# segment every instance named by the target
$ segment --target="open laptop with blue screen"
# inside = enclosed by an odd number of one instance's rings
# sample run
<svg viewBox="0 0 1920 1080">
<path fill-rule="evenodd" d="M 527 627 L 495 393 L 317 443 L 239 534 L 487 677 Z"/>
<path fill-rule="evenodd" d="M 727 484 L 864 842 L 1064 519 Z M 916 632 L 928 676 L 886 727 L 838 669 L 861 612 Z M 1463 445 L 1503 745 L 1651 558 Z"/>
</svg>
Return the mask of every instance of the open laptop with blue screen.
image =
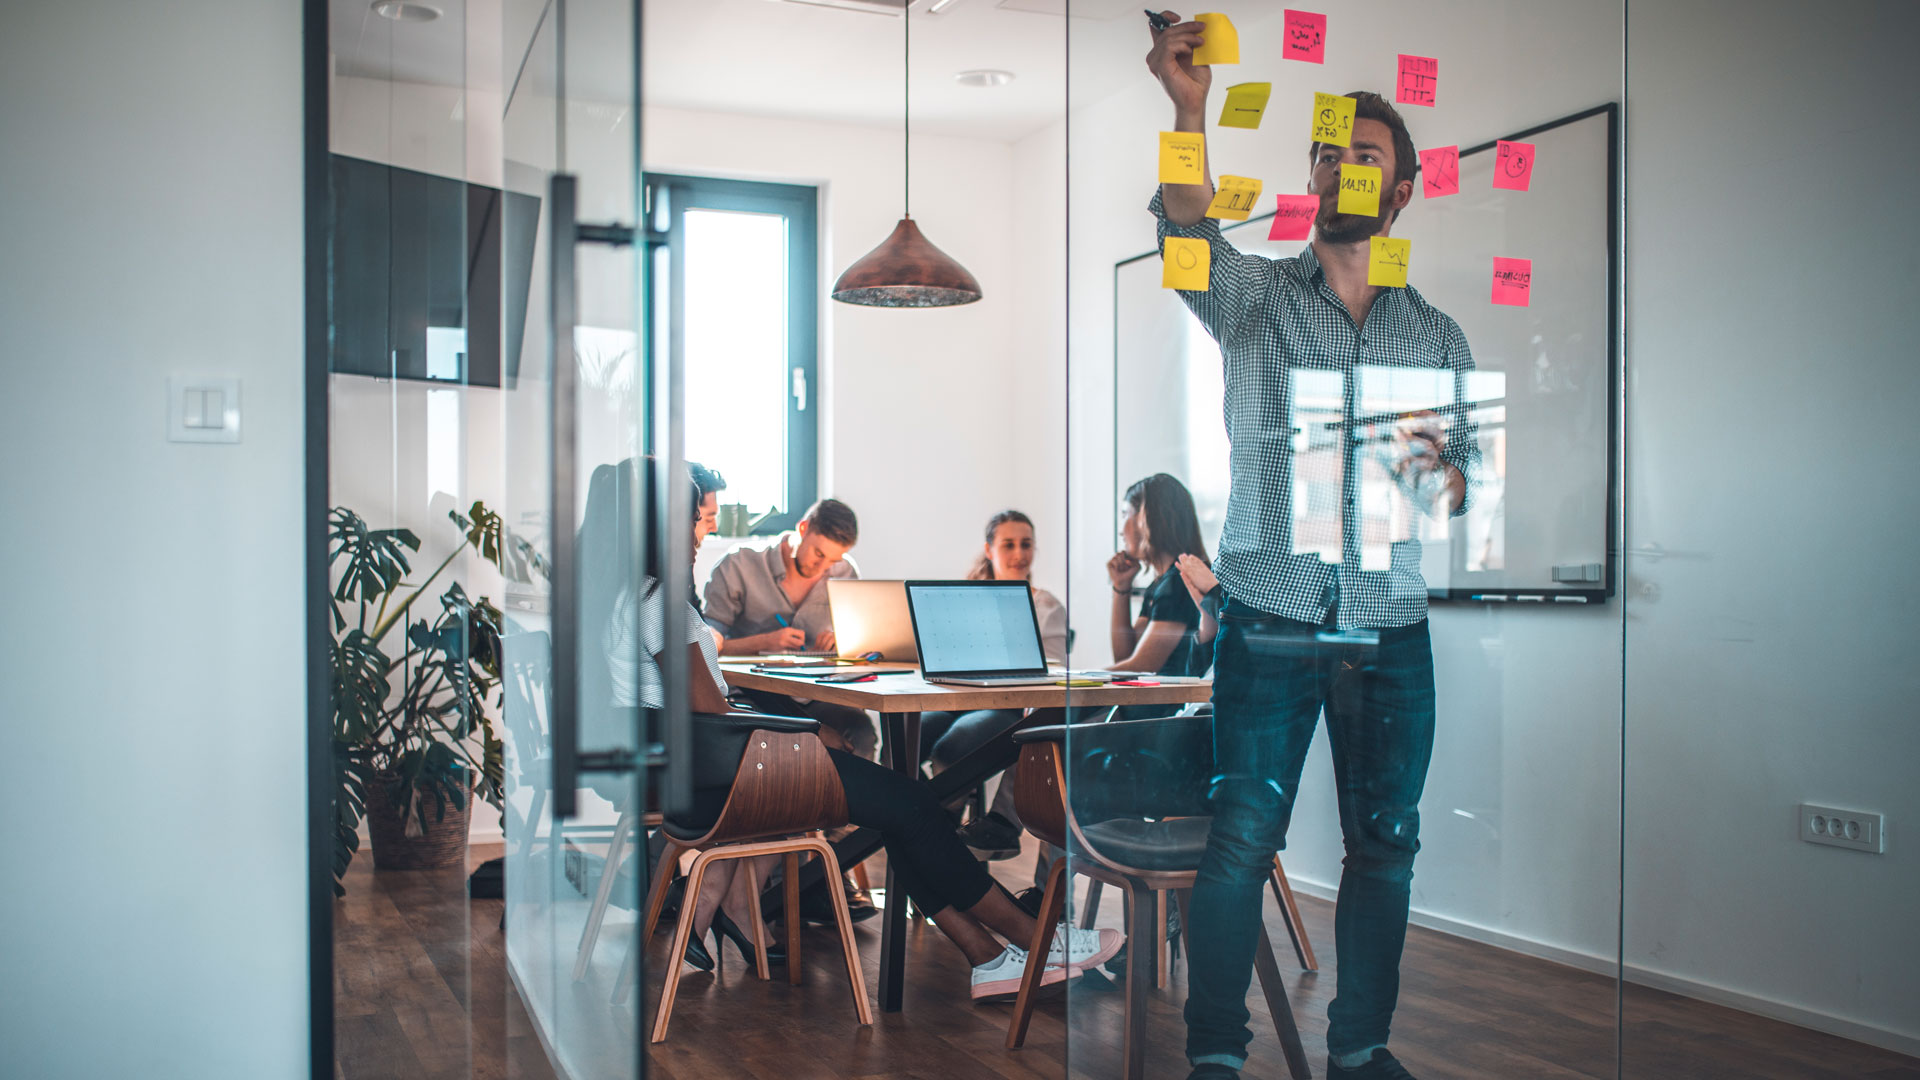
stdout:
<svg viewBox="0 0 1920 1080">
<path fill-rule="evenodd" d="M 928 682 L 974 686 L 1046 685 L 1061 677 L 1048 672 L 1030 588 L 1025 581 L 907 581 L 905 587 L 922 674 Z"/>
</svg>

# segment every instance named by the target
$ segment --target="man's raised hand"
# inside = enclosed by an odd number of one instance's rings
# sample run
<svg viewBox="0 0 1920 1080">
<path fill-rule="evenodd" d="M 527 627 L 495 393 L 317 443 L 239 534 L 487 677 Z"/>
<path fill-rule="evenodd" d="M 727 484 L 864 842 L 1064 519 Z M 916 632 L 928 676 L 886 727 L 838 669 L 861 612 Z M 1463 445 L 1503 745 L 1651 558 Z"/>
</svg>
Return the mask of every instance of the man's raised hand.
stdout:
<svg viewBox="0 0 1920 1080">
<path fill-rule="evenodd" d="M 1211 82 L 1211 67 L 1205 66 L 1195 67 L 1191 61 L 1192 53 L 1204 40 L 1205 24 L 1196 21 L 1180 22 L 1178 14 L 1168 11 L 1161 15 L 1174 24 L 1163 30 L 1152 31 L 1153 45 L 1146 59 L 1148 68 L 1162 84 L 1181 118 L 1193 117 L 1197 123 L 1203 117 Z"/>
</svg>

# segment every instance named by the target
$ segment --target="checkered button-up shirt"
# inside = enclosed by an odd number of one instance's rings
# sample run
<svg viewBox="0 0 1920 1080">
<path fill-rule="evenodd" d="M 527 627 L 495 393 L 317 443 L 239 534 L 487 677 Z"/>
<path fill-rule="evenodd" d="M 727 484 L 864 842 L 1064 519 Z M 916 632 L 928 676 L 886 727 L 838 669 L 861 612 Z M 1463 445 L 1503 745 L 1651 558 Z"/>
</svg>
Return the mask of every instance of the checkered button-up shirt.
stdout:
<svg viewBox="0 0 1920 1080">
<path fill-rule="evenodd" d="M 1310 245 L 1294 258 L 1276 259 L 1241 253 L 1226 240 L 1214 218 L 1186 227 L 1167 221 L 1158 191 L 1148 207 L 1158 220 L 1158 235 L 1203 239 L 1211 248 L 1209 289 L 1179 294 L 1223 350 L 1225 390 L 1224 419 L 1230 446 L 1230 493 L 1215 571 L 1230 596 L 1260 610 L 1319 625 L 1333 609 L 1339 628 L 1384 628 L 1414 624 L 1427 615 L 1427 589 L 1420 571 L 1421 544 L 1413 538 L 1392 541 L 1386 569 L 1361 569 L 1360 546 L 1381 540 L 1367 533 L 1384 527 L 1361 515 L 1357 463 L 1363 372 L 1423 369 L 1450 372 L 1453 399 L 1436 410 L 1447 416 L 1447 438 L 1440 456 L 1466 479 L 1468 496 L 1452 513 L 1465 512 L 1479 468 L 1477 433 L 1463 408 L 1473 359 L 1457 323 L 1410 287 L 1382 289 L 1359 327 L 1325 277 Z M 1342 397 L 1340 488 L 1340 559 L 1332 562 L 1319 551 L 1298 551 L 1295 542 L 1295 374 L 1307 371 L 1338 373 Z"/>
</svg>

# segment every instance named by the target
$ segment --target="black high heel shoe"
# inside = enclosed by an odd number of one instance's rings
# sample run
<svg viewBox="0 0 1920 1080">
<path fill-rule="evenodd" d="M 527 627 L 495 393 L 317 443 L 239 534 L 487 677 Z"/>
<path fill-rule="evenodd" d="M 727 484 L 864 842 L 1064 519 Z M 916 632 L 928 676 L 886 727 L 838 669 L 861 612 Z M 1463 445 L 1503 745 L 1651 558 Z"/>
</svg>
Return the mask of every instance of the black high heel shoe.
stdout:
<svg viewBox="0 0 1920 1080">
<path fill-rule="evenodd" d="M 716 910 L 711 924 L 716 936 L 716 949 L 721 938 L 731 941 L 737 948 L 748 965 L 757 967 L 755 948 L 752 942 L 740 927 L 722 910 Z M 787 959 L 784 945 L 769 944 L 767 951 L 768 965 L 783 965 Z"/>
<path fill-rule="evenodd" d="M 690 935 L 684 956 L 685 962 L 699 971 L 710 973 L 714 971 L 716 964 L 714 956 L 707 950 L 699 936 Z"/>
</svg>

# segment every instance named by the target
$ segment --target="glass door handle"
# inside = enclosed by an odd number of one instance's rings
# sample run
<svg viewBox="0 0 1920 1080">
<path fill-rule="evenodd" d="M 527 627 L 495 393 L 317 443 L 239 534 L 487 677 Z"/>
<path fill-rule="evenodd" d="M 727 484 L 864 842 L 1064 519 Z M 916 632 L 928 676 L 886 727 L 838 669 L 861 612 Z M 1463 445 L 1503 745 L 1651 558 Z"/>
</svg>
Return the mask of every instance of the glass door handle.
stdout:
<svg viewBox="0 0 1920 1080">
<path fill-rule="evenodd" d="M 549 519 L 552 523 L 552 584 L 550 609 L 552 653 L 553 814 L 557 820 L 576 815 L 578 782 L 581 772 L 632 772 L 643 764 L 641 756 L 630 749 L 584 750 L 579 744 L 580 583 L 576 534 L 578 477 L 577 365 L 573 351 L 578 308 L 576 247 L 585 242 L 627 247 L 647 238 L 632 226 L 578 222 L 578 180 L 570 174 L 554 174 L 549 181 L 550 415 L 552 454 Z M 682 813 L 691 803 L 691 719 L 684 694 L 674 690 L 686 686 L 687 666 L 684 651 L 668 649 L 662 674 L 667 706 L 661 713 L 664 746 L 648 748 L 645 764 L 668 763 L 662 809 Z M 647 543 L 648 574 L 663 585 L 666 612 L 686 606 L 687 583 L 678 575 L 664 572 L 676 551 L 686 560 L 687 530 L 667 529 L 667 561 L 660 558 L 661 543 Z M 691 520 L 692 506 L 686 483 L 664 485 L 665 502 L 679 505 L 680 520 Z M 676 425 L 671 458 L 682 457 Z M 649 514 L 655 521 L 676 519 Z"/>
</svg>

